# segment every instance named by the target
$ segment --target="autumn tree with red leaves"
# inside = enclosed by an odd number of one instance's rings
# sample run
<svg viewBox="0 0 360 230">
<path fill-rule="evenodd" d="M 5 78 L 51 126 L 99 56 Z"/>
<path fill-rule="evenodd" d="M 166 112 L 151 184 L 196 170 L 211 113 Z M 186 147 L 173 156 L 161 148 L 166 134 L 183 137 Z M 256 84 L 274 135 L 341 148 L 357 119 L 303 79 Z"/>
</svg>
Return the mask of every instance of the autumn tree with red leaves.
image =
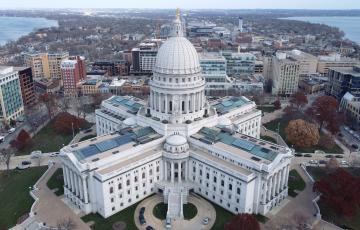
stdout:
<svg viewBox="0 0 360 230">
<path fill-rule="evenodd" d="M 242 213 L 236 215 L 225 225 L 224 230 L 260 230 L 260 226 L 258 222 L 255 217 L 251 214 L 246 213 Z"/>
<path fill-rule="evenodd" d="M 29 133 L 23 129 L 19 132 L 19 133 L 16 139 L 15 139 L 10 142 L 10 146 L 17 149 L 18 150 L 23 150 L 24 148 L 32 145 L 32 139 Z"/>
<path fill-rule="evenodd" d="M 290 98 L 290 103 L 299 110 L 302 110 L 300 109 L 308 103 L 308 101 L 307 96 L 302 92 L 301 91 L 297 91 L 294 95 L 293 93 L 291 100 Z"/>
<path fill-rule="evenodd" d="M 85 120 L 78 118 L 75 116 L 65 112 L 63 112 L 59 114 L 58 115 L 55 119 L 53 126 L 55 132 L 62 134 L 71 134 L 73 130 L 75 131 L 81 129 L 79 128 L 83 127 L 86 122 Z"/>
<path fill-rule="evenodd" d="M 313 191 L 321 194 L 320 198 L 320 202 L 322 202 L 330 209 L 338 215 L 346 217 L 353 217 L 360 206 L 360 177 L 356 177 L 352 175 L 343 169 L 339 168 L 336 171 L 322 178 L 314 183 L 313 187 Z"/>
<path fill-rule="evenodd" d="M 281 103 L 279 99 L 277 100 L 273 103 L 273 104 L 276 110 L 281 109 Z"/>
<path fill-rule="evenodd" d="M 339 105 L 338 101 L 334 98 L 330 96 L 320 96 L 322 97 L 318 97 L 306 111 L 307 114 L 317 122 L 318 122 L 320 126 L 320 131 L 324 125 L 330 132 L 334 134 L 338 132 L 340 127 L 344 121 L 343 116 L 338 110 Z"/>
</svg>

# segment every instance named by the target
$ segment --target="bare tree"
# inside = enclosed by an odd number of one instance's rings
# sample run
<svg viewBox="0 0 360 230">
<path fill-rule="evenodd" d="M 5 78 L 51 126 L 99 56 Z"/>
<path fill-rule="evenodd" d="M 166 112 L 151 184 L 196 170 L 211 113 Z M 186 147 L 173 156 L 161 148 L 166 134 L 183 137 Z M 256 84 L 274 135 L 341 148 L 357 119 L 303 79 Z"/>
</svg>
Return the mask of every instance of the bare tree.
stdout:
<svg viewBox="0 0 360 230">
<path fill-rule="evenodd" d="M 69 218 L 66 219 L 62 219 L 58 221 L 57 225 L 57 229 L 60 230 L 74 230 L 76 228 L 76 224 L 74 220 L 69 217 Z"/>
<path fill-rule="evenodd" d="M 9 172 L 11 159 L 12 156 L 14 151 L 13 150 L 12 148 L 7 148 L 9 149 L 2 149 L 0 153 L 0 163 L 2 163 L 6 165 L 7 171 L 8 172 Z"/>
</svg>

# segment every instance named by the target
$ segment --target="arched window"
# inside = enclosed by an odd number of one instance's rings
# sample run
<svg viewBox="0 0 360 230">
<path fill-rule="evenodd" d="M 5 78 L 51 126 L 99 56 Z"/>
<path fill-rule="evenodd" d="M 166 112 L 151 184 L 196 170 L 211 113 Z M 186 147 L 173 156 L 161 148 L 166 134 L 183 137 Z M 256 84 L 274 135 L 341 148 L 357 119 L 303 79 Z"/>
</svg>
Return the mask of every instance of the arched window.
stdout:
<svg viewBox="0 0 360 230">
<path fill-rule="evenodd" d="M 142 179 L 146 178 L 145 177 L 145 173 L 142 173 Z"/>
<path fill-rule="evenodd" d="M 128 179 L 126 183 L 128 187 L 130 184 L 130 180 Z"/>
<path fill-rule="evenodd" d="M 113 187 L 110 187 L 109 189 L 109 193 L 112 194 L 113 192 Z"/>
<path fill-rule="evenodd" d="M 240 188 L 237 188 L 237 194 L 241 195 L 240 194 Z"/>
<path fill-rule="evenodd" d="M 119 190 L 122 189 L 122 184 L 120 183 L 119 182 L 118 187 Z"/>
</svg>

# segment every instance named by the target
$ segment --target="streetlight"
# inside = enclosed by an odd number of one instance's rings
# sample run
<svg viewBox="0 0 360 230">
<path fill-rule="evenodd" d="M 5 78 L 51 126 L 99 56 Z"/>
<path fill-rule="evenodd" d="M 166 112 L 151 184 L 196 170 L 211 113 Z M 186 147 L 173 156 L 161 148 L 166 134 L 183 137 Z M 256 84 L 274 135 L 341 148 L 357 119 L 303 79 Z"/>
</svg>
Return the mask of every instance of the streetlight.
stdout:
<svg viewBox="0 0 360 230">
<path fill-rule="evenodd" d="M 74 131 L 73 122 L 71 123 L 72 125 L 72 133 L 74 139 Z"/>
</svg>

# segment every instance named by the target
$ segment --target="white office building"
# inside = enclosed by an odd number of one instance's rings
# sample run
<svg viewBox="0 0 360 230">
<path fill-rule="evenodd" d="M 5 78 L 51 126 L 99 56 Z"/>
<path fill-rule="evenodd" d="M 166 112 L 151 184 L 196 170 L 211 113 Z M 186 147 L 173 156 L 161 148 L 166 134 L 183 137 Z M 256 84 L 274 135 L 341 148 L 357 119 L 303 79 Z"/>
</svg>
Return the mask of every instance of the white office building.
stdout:
<svg viewBox="0 0 360 230">
<path fill-rule="evenodd" d="M 205 81 L 202 75 L 197 52 L 191 43 L 184 36 L 181 22 L 178 16 L 171 27 L 171 36 L 159 49 L 150 84 L 150 96 L 147 104 L 133 98 L 115 96 L 102 103 L 103 110 L 106 106 L 109 112 L 120 117 L 105 116 L 98 120 L 102 112 L 97 110 L 97 125 L 102 127 L 96 138 L 64 147 L 60 153 L 64 175 L 64 196 L 85 213 L 97 213 L 106 218 L 155 193 L 161 194 L 168 205 L 167 214 L 169 218 L 183 219 L 182 208 L 191 192 L 196 193 L 219 205 L 233 213 L 257 213 L 266 214 L 288 196 L 287 186 L 290 162 L 293 155 L 291 150 L 259 139 L 260 130 L 261 112 L 256 109 L 254 103 L 243 97 L 234 98 L 230 97 L 210 103 L 205 96 Z M 108 131 L 103 123 L 112 119 L 111 133 L 104 135 Z"/>
</svg>

